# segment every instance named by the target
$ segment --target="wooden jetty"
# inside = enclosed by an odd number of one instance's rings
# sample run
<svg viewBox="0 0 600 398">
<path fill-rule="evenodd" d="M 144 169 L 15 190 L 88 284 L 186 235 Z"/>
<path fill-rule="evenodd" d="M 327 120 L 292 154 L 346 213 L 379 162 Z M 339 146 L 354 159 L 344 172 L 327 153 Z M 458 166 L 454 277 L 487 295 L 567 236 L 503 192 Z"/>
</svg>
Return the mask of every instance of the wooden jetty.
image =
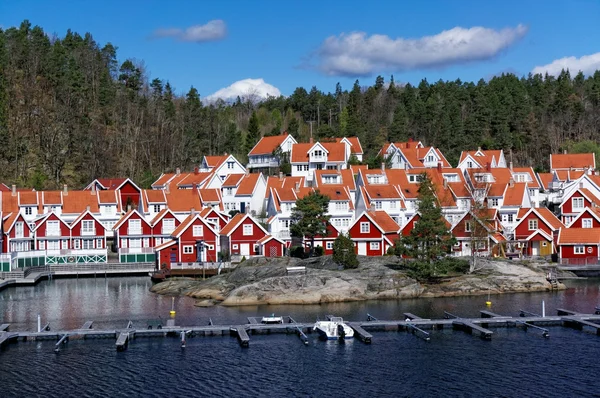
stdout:
<svg viewBox="0 0 600 398">
<path fill-rule="evenodd" d="M 104 338 L 113 339 L 117 350 L 124 351 L 132 338 L 155 337 L 166 337 L 171 336 L 181 338 L 182 347 L 185 347 L 186 337 L 203 336 L 220 336 L 231 335 L 237 338 L 241 347 L 249 347 L 251 335 L 276 333 L 295 334 L 305 344 L 310 343 L 307 334 L 312 332 L 314 323 L 296 322 L 293 317 L 282 317 L 284 323 L 266 324 L 257 321 L 261 318 L 249 317 L 247 324 L 233 325 L 214 325 L 211 320 L 207 325 L 182 327 L 171 323 L 161 328 L 138 328 L 130 321 L 125 329 L 98 330 L 93 328 L 93 321 L 86 321 L 80 329 L 70 330 L 55 330 L 43 329 L 38 332 L 23 331 L 15 332 L 8 332 L 10 324 L 0 324 L 0 346 L 13 341 L 42 340 L 54 340 L 57 352 L 72 337 L 87 339 L 94 338 Z M 425 319 L 410 313 L 403 313 L 403 320 L 380 320 L 368 314 L 367 321 L 354 321 L 346 323 L 354 330 L 356 338 L 368 344 L 372 342 L 374 331 L 407 331 L 427 341 L 431 340 L 431 334 L 425 330 L 435 330 L 447 328 L 464 331 L 471 334 L 477 335 L 489 341 L 493 335 L 492 328 L 505 327 L 519 327 L 525 330 L 531 328 L 542 331 L 544 337 L 548 337 L 548 326 L 569 327 L 577 330 L 590 329 L 600 336 L 600 314 L 586 314 L 559 308 L 556 316 L 539 316 L 535 314 L 526 316 L 505 316 L 486 310 L 480 311 L 480 318 L 468 318 L 445 312 L 443 319 Z M 520 315 L 525 315 L 521 310 Z"/>
</svg>

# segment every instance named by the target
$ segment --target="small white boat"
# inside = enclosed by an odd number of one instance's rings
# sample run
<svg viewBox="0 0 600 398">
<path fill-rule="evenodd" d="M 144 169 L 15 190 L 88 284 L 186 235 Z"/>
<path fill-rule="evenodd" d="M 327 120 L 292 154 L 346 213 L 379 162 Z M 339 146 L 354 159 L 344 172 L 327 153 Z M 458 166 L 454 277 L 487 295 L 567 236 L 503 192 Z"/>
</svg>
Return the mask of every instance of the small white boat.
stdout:
<svg viewBox="0 0 600 398">
<path fill-rule="evenodd" d="M 354 330 L 349 326 L 345 324 L 342 317 L 331 317 L 329 321 L 318 321 L 314 324 L 313 330 L 317 331 L 321 336 L 329 340 L 345 339 L 349 339 L 353 338 L 354 334 Z"/>
<path fill-rule="evenodd" d="M 273 313 L 271 316 L 267 316 L 263 317 L 262 316 L 261 323 L 266 324 L 282 324 L 283 322 L 283 317 L 279 316 L 275 316 Z"/>
</svg>

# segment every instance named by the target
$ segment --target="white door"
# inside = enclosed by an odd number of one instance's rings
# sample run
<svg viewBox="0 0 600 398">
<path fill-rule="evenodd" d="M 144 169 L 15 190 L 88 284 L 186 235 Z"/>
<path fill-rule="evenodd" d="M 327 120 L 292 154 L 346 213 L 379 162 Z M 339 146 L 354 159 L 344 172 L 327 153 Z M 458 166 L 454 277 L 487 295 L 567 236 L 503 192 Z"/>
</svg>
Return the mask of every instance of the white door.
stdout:
<svg viewBox="0 0 600 398">
<path fill-rule="evenodd" d="M 240 255 L 247 256 L 251 255 L 250 254 L 250 244 L 246 243 L 244 244 L 240 244 Z"/>
<path fill-rule="evenodd" d="M 463 246 L 462 255 L 465 256 L 470 256 L 471 254 L 471 246 L 470 242 L 463 242 Z"/>
<path fill-rule="evenodd" d="M 532 241 L 531 244 L 531 252 L 532 256 L 538 256 L 539 254 L 539 241 Z"/>
<path fill-rule="evenodd" d="M 365 242 L 358 242 L 358 255 L 367 255 L 367 243 Z"/>
</svg>

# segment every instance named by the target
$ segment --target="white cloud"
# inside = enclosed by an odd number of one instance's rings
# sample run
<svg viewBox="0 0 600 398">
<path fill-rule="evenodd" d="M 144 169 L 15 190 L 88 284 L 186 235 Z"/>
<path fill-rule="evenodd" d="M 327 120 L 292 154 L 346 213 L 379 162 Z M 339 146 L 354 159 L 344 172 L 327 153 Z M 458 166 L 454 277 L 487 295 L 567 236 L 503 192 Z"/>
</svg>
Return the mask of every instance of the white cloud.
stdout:
<svg viewBox="0 0 600 398">
<path fill-rule="evenodd" d="M 329 75 L 368 75 L 385 70 L 398 71 L 440 67 L 469 62 L 491 59 L 526 35 L 528 29 L 525 25 L 520 25 L 499 30 L 480 27 L 465 28 L 456 27 L 438 34 L 414 39 L 396 38 L 377 34 L 369 36 L 364 32 L 355 32 L 327 37 L 316 53 L 318 60 L 317 68 Z"/>
<path fill-rule="evenodd" d="M 204 42 L 221 40 L 226 36 L 227 32 L 226 23 L 222 20 L 212 20 L 203 25 L 194 25 L 189 27 L 184 30 L 179 28 L 162 28 L 155 31 L 153 35 L 155 38 L 172 37 L 179 41 L 200 42 Z"/>
<path fill-rule="evenodd" d="M 551 75 L 558 76 L 562 70 L 569 70 L 572 76 L 580 71 L 587 75 L 593 74 L 596 70 L 600 70 L 600 52 L 597 53 L 583 56 L 579 58 L 574 57 L 574 56 L 562 58 L 555 60 L 549 64 L 541 66 L 536 66 L 532 71 L 533 74 L 545 74 L 546 72 Z"/>
<path fill-rule="evenodd" d="M 245 100 L 255 101 L 265 99 L 269 96 L 273 96 L 277 97 L 281 95 L 280 90 L 264 81 L 264 79 L 260 78 L 258 79 L 245 79 L 237 81 L 227 87 L 221 89 L 205 98 L 205 102 L 212 102 L 218 99 L 222 99 L 226 101 L 235 100 L 239 97 Z"/>
</svg>

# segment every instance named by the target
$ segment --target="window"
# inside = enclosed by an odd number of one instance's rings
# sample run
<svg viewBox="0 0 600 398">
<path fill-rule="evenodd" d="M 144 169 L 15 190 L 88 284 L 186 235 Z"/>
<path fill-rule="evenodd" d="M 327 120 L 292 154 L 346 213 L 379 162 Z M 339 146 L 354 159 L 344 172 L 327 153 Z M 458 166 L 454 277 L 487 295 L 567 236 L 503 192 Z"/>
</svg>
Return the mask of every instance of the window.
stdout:
<svg viewBox="0 0 600 398">
<path fill-rule="evenodd" d="M 164 234 L 170 234 L 175 228 L 175 220 L 171 218 L 167 219 L 163 219 L 162 228 L 163 235 Z"/>
<path fill-rule="evenodd" d="M 16 236 L 17 238 L 21 238 L 24 237 L 24 223 L 22 222 L 17 222 L 15 225 L 15 230 Z"/>
<path fill-rule="evenodd" d="M 575 246 L 574 249 L 574 254 L 584 254 L 585 250 L 585 247 L 583 246 Z"/>
<path fill-rule="evenodd" d="M 58 240 L 51 240 L 47 241 L 47 250 L 60 250 L 60 241 Z"/>
<path fill-rule="evenodd" d="M 344 227 L 348 227 L 349 225 L 349 219 L 345 218 L 343 219 L 342 220 L 342 226 Z"/>
<path fill-rule="evenodd" d="M 244 224 L 243 227 L 243 235 L 245 236 L 249 236 L 253 235 L 253 225 L 251 224 Z"/>
<path fill-rule="evenodd" d="M 64 250 L 68 249 L 68 240 L 62 240 L 62 249 Z"/>
<path fill-rule="evenodd" d="M 194 250 L 194 247 L 192 246 L 183 246 L 183 253 L 186 254 L 193 254 Z"/>
<path fill-rule="evenodd" d="M 150 246 L 149 242 L 149 238 L 148 237 L 144 237 L 146 238 L 143 238 L 142 242 L 142 246 L 146 248 Z"/>
<path fill-rule="evenodd" d="M 499 202 L 497 198 L 493 198 L 489 200 L 489 207 L 498 207 L 499 203 Z"/>
<path fill-rule="evenodd" d="M 323 164 L 319 164 L 321 163 L 317 164 L 316 165 L 316 169 L 318 170 L 322 170 L 323 168 Z"/>
<path fill-rule="evenodd" d="M 303 166 L 302 165 L 298 165 L 297 167 L 297 171 L 299 171 L 299 172 L 303 170 Z"/>
<path fill-rule="evenodd" d="M 161 206 L 159 205 L 153 205 L 153 212 L 156 213 L 160 212 L 161 210 Z"/>
<path fill-rule="evenodd" d="M 370 242 L 370 250 L 379 250 L 380 248 L 380 242 Z"/>
<path fill-rule="evenodd" d="M 80 239 L 76 239 L 73 241 L 73 245 L 75 250 L 79 250 L 80 248 Z M 127 248 L 126 243 L 124 247 L 122 243 L 122 247 L 123 247 Z M 124 239 L 122 239 L 122 242 L 124 241 L 127 241 Z"/>
<path fill-rule="evenodd" d="M 538 220 L 536 219 L 532 220 L 529 220 L 528 223 L 528 230 L 530 231 L 537 230 L 538 228 Z"/>
<path fill-rule="evenodd" d="M 33 209 L 32 207 L 25 207 L 25 215 L 32 215 Z"/>
<path fill-rule="evenodd" d="M 336 210 L 347 210 L 348 207 L 347 202 L 343 202 L 339 201 L 341 202 L 336 202 Z"/>
<path fill-rule="evenodd" d="M 44 240 L 40 240 L 39 243 L 39 250 L 45 250 L 45 242 Z"/>
<path fill-rule="evenodd" d="M 307 164 L 308 165 L 304 165 L 304 171 L 309 171 L 309 165 Z"/>
<path fill-rule="evenodd" d="M 95 248 L 93 246 L 94 240 L 92 239 L 82 239 L 82 249 L 87 250 Z"/>
<path fill-rule="evenodd" d="M 468 161 L 467 164 L 467 168 L 473 168 L 473 163 L 472 161 Z"/>
<path fill-rule="evenodd" d="M 140 234 L 142 233 L 141 226 L 141 220 L 137 219 L 133 220 L 128 220 L 129 224 L 128 233 L 131 234 Z"/>
<path fill-rule="evenodd" d="M 155 238 L 155 247 L 161 245 L 163 243 L 163 239 L 161 238 Z"/>
<path fill-rule="evenodd" d="M 432 155 L 428 155 L 427 158 L 427 160 L 425 161 L 429 162 L 433 162 L 434 160 L 434 156 Z"/>
<path fill-rule="evenodd" d="M 419 175 L 414 174 L 410 174 L 408 177 L 409 182 L 419 182 L 420 178 L 419 179 Z"/>
<path fill-rule="evenodd" d="M 572 206 L 573 210 L 578 209 L 583 209 L 584 207 L 584 198 L 579 197 L 577 198 L 572 198 Z"/>
<path fill-rule="evenodd" d="M 375 208 L 379 210 L 382 209 L 382 202 L 380 201 L 375 201 Z"/>
<path fill-rule="evenodd" d="M 233 250 L 238 250 L 239 246 L 238 244 L 233 244 L 232 247 Z"/>
<path fill-rule="evenodd" d="M 368 222 L 361 222 L 360 225 L 360 232 L 363 233 L 370 233 L 370 223 Z"/>
<path fill-rule="evenodd" d="M 49 236 L 60 236 L 60 232 L 59 221 L 48 221 L 47 224 L 46 231 L 46 235 Z"/>
<path fill-rule="evenodd" d="M 81 227 L 81 233 L 87 235 L 94 234 L 95 232 L 94 224 L 94 220 L 82 220 Z M 139 221 L 141 220 L 136 220 Z"/>
<path fill-rule="evenodd" d="M 196 237 L 203 237 L 203 226 L 201 225 L 194 225 L 193 228 L 193 236 Z"/>
<path fill-rule="evenodd" d="M 471 222 L 469 221 L 465 223 L 465 232 L 471 232 Z"/>
<path fill-rule="evenodd" d="M 398 202 L 394 201 L 390 201 L 390 209 L 396 209 L 396 203 Z"/>
<path fill-rule="evenodd" d="M 335 165 L 327 165 L 326 168 L 328 170 L 336 170 L 337 168 L 337 166 Z"/>
<path fill-rule="evenodd" d="M 507 216 L 508 222 L 513 222 L 513 219 L 514 215 L 512 214 L 508 214 Z"/>
<path fill-rule="evenodd" d="M 316 150 L 313 152 L 313 156 L 318 158 L 323 156 L 323 152 L 320 150 Z"/>
<path fill-rule="evenodd" d="M 328 250 L 332 250 L 333 248 L 333 242 L 328 241 L 327 243 L 326 241 L 326 249 Z"/>
<path fill-rule="evenodd" d="M 234 167 L 234 162 L 230 162 L 232 161 L 228 162 L 227 163 L 227 168 L 229 169 L 233 169 Z"/>
<path fill-rule="evenodd" d="M 135 239 L 129 239 L 129 247 L 132 248 L 141 248 L 141 239 L 137 238 Z"/>
<path fill-rule="evenodd" d="M 233 188 L 226 188 L 225 192 L 226 196 L 232 196 L 233 194 Z"/>
<path fill-rule="evenodd" d="M 586 219 L 582 219 L 582 228 L 592 228 L 592 219 L 590 218 L 584 218 Z"/>
</svg>

